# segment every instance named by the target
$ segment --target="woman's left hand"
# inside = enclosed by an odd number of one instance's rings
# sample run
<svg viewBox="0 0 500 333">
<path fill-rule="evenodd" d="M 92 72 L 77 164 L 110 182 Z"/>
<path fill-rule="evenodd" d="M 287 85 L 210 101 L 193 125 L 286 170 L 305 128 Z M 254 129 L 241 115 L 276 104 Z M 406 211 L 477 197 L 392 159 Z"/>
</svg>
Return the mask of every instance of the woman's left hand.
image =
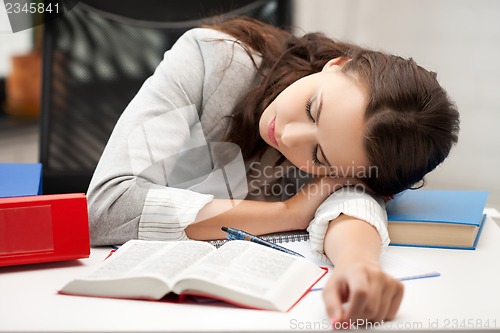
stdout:
<svg viewBox="0 0 500 333">
<path fill-rule="evenodd" d="M 402 300 L 404 287 L 402 283 L 383 272 L 378 263 L 360 262 L 356 262 L 345 265 L 336 265 L 330 278 L 323 291 L 323 296 L 328 314 L 333 322 L 352 323 L 356 324 L 360 320 L 366 322 L 379 322 L 393 319 L 399 307 Z M 343 303 L 347 303 L 344 308 Z"/>
</svg>

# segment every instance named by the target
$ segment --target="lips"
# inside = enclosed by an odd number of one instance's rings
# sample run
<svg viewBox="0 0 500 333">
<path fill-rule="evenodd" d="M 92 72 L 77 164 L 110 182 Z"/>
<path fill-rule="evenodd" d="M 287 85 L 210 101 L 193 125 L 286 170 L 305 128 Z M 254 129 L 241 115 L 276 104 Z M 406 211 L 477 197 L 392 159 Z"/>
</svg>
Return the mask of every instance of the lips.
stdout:
<svg viewBox="0 0 500 333">
<path fill-rule="evenodd" d="M 275 129 L 275 125 L 276 117 L 274 117 L 268 126 L 268 136 L 271 142 L 277 147 L 278 147 L 278 143 L 276 139 Z"/>
</svg>

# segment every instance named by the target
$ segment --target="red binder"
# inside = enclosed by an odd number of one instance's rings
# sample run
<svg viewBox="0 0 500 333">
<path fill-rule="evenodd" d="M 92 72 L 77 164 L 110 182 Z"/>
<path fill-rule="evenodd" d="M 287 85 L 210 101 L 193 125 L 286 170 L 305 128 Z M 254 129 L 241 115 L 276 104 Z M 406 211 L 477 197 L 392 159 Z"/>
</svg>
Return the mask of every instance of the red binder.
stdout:
<svg viewBox="0 0 500 333">
<path fill-rule="evenodd" d="M 84 193 L 77 194 L 63 194 L 0 198 L 0 266 L 5 266 L 85 258 L 90 255 L 90 245 L 87 203 Z"/>
</svg>

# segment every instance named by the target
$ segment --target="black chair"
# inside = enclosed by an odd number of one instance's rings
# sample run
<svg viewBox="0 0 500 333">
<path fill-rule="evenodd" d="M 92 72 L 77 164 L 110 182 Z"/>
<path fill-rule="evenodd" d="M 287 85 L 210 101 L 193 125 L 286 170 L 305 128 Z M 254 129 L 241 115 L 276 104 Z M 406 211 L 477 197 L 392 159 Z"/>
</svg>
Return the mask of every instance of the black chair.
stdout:
<svg viewBox="0 0 500 333">
<path fill-rule="evenodd" d="M 242 15 L 254 17 L 271 24 L 285 28 L 291 27 L 291 0 L 209 0 L 197 1 L 187 0 L 179 1 L 157 0 L 130 1 L 116 0 L 85 0 L 79 2 L 63 16 L 45 23 L 43 57 L 43 71 L 40 149 L 40 159 L 43 164 L 43 186 L 45 194 L 56 193 L 85 192 L 104 147 L 118 118 L 148 76 L 152 74 L 164 54 L 184 32 L 219 15 L 229 16 Z"/>
</svg>

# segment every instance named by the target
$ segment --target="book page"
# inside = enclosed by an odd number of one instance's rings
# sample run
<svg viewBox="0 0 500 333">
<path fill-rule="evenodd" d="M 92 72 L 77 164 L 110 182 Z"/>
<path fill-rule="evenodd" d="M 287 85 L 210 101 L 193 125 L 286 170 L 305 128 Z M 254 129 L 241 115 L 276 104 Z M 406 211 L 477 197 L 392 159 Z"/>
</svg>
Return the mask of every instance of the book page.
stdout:
<svg viewBox="0 0 500 333">
<path fill-rule="evenodd" d="M 421 266 L 421 265 L 408 259 L 401 255 L 394 253 L 390 252 L 390 249 L 386 249 L 386 250 L 382 252 L 380 260 L 382 268 L 386 273 L 397 279 L 401 281 L 424 278 L 431 277 L 435 277 L 440 276 L 440 273 L 430 267 Z"/>
<path fill-rule="evenodd" d="M 276 250 L 260 245 L 245 241 L 232 241 L 223 245 L 216 251 L 205 257 L 185 272 L 182 277 L 184 279 L 199 279 L 208 280 L 221 285 L 256 295 L 264 295 L 281 284 L 288 271 L 293 269 L 295 262 L 304 258 L 292 256 Z"/>
<path fill-rule="evenodd" d="M 216 248 L 204 242 L 188 241 L 172 242 L 150 241 L 131 240 L 121 247 L 96 270 L 87 277 L 87 279 L 101 279 L 122 278 L 142 276 L 151 276 L 158 277 L 166 281 L 173 279 L 198 260 Z"/>
</svg>

